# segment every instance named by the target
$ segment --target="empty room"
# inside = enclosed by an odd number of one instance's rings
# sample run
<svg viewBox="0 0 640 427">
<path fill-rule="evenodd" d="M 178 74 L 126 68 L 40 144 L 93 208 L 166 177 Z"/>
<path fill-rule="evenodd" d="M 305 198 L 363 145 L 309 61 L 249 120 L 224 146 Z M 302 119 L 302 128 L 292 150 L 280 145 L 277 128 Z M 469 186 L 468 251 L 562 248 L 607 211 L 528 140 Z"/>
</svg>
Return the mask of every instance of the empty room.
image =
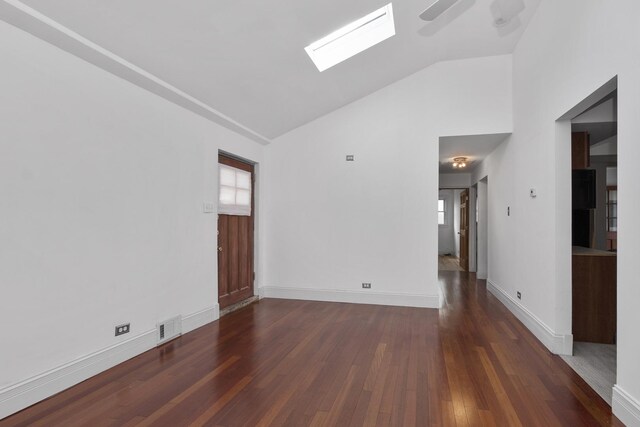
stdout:
<svg viewBox="0 0 640 427">
<path fill-rule="evenodd" d="M 583 426 L 640 426 L 640 290 L 633 256 L 640 254 L 640 173 L 632 163 L 640 158 L 640 3 L 636 0 L 335 0 L 203 1 L 0 0 L 0 426 Z"/>
</svg>

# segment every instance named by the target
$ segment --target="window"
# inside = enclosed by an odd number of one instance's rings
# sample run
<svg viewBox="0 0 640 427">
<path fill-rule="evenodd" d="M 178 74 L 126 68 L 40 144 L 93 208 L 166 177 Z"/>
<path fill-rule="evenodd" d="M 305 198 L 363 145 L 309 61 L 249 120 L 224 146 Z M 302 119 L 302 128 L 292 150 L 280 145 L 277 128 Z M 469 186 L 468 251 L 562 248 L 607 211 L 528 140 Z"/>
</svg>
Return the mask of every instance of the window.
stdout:
<svg viewBox="0 0 640 427">
<path fill-rule="evenodd" d="M 252 177 L 250 172 L 235 168 L 227 165 L 219 164 L 219 200 L 218 213 L 223 214 L 241 216 L 251 216 L 251 183 Z"/>
<path fill-rule="evenodd" d="M 617 232 L 617 186 L 608 186 L 606 194 L 607 220 L 607 232 Z"/>
<path fill-rule="evenodd" d="M 395 35 L 395 26 L 393 16 L 392 4 L 390 3 L 385 6 L 341 28 L 306 47 L 305 50 L 319 70 L 321 72 L 369 48 Z"/>
<path fill-rule="evenodd" d="M 438 224 L 441 225 L 446 225 L 446 209 L 445 211 L 446 204 L 444 199 L 439 199 L 438 202 Z"/>
</svg>

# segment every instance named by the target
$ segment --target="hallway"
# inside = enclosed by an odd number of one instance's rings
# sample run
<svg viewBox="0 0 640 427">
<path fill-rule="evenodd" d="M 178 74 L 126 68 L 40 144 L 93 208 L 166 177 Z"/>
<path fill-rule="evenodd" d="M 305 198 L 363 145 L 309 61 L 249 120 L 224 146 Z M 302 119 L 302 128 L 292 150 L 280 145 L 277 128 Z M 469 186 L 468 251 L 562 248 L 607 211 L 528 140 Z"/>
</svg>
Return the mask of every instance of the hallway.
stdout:
<svg viewBox="0 0 640 427">
<path fill-rule="evenodd" d="M 440 255 L 438 258 L 438 271 L 464 271 L 464 269 L 460 266 L 460 262 L 459 258 L 453 256 L 447 255 L 446 256 Z"/>
<path fill-rule="evenodd" d="M 457 272 L 440 272 L 440 283 L 445 301 L 442 310 L 269 299 L 247 306 L 176 340 L 137 357 L 0 422 L 0 426 L 56 425 L 215 425 L 219 426 L 260 425 L 345 425 L 460 426 L 466 425 L 529 426 L 623 425 L 612 417 L 610 408 L 560 357 L 550 354 L 500 302 L 486 291 L 485 282 L 476 283 L 472 274 Z"/>
</svg>

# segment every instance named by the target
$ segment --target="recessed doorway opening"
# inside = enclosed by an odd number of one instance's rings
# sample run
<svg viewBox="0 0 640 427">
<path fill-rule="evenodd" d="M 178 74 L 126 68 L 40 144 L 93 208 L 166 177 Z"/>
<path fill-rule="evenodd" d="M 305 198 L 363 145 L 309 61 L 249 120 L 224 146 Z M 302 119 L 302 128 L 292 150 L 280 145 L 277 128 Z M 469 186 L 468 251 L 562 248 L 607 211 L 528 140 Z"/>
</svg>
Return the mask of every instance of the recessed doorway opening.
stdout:
<svg viewBox="0 0 640 427">
<path fill-rule="evenodd" d="M 572 173 L 563 174 L 568 182 L 563 185 L 569 190 L 569 198 L 562 208 L 571 222 L 565 233 L 570 234 L 561 238 L 571 242 L 571 258 L 567 260 L 570 277 L 566 286 L 571 288 L 571 300 L 565 302 L 565 309 L 571 313 L 565 318 L 570 322 L 573 339 L 573 355 L 561 356 L 607 403 L 612 404 L 612 389 L 616 382 L 617 332 L 617 240 L 618 236 L 617 147 L 617 80 L 613 79 L 565 115 L 559 123 L 563 133 L 559 143 L 564 145 L 565 155 L 561 167 Z"/>
<path fill-rule="evenodd" d="M 476 274 L 476 279 L 488 279 L 488 218 L 489 214 L 488 203 L 488 176 L 483 171 L 483 161 L 499 146 L 506 141 L 510 134 L 506 133 L 486 134 L 441 137 L 439 143 L 438 238 L 439 271 L 464 271 Z"/>
<path fill-rule="evenodd" d="M 470 221 L 471 217 L 470 208 L 470 188 L 459 188 L 455 189 L 445 188 L 439 190 L 438 209 L 438 270 L 443 271 L 470 271 L 470 248 Z"/>
</svg>

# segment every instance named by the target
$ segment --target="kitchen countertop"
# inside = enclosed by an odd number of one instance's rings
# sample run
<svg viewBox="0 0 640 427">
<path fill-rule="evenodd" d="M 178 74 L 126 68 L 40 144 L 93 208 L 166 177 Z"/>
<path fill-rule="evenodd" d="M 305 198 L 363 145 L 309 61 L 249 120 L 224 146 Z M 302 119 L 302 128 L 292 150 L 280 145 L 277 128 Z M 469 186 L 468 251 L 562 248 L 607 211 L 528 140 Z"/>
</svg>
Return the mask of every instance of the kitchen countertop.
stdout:
<svg viewBox="0 0 640 427">
<path fill-rule="evenodd" d="M 572 255 L 577 256 L 605 256 L 613 257 L 617 256 L 617 252 L 612 252 L 576 246 L 572 246 Z"/>
</svg>

